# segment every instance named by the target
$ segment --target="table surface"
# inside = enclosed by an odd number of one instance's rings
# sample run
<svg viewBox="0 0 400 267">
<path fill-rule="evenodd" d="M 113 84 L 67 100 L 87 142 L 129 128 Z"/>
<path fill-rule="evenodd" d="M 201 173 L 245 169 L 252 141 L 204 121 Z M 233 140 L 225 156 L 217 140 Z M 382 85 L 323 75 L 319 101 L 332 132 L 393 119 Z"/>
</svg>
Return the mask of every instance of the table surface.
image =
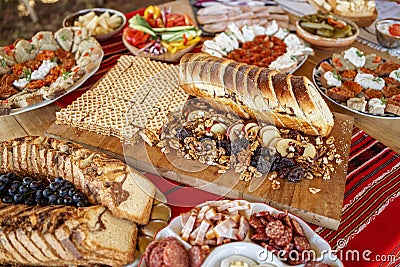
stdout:
<svg viewBox="0 0 400 267">
<path fill-rule="evenodd" d="M 0 140 L 4 140 L 25 135 L 43 135 L 47 128 L 55 122 L 55 114 L 60 108 L 57 104 L 53 103 L 45 107 L 10 117 L 0 117 Z M 327 102 L 331 109 L 333 111 L 353 116 L 355 120 L 355 125 L 398 153 L 400 153 L 400 124 L 400 120 L 394 120 L 373 118 L 357 114 L 349 111 L 334 104 L 327 100 Z M 334 50 L 323 50 L 315 49 L 315 55 L 309 57 L 302 67 L 294 74 L 299 75 L 304 75 L 311 78 L 312 72 L 315 65 L 322 60 L 329 57 L 332 53 L 341 51 L 340 49 Z M 384 58 L 391 58 L 388 54 L 374 50 L 365 45 L 356 42 L 352 45 L 357 47 L 366 53 L 374 53 L 380 55 Z M 399 62 L 395 57 L 390 59 Z"/>
<path fill-rule="evenodd" d="M 332 104 L 327 101 L 332 111 L 346 114 L 354 117 L 356 126 L 362 130 L 355 128 L 353 135 L 353 140 L 357 145 L 353 147 L 346 185 L 341 225 L 337 231 L 314 227 L 315 231 L 325 239 L 334 249 L 339 248 L 340 242 L 345 241 L 348 249 L 355 249 L 360 252 L 373 251 L 373 255 L 378 254 L 385 256 L 396 256 L 397 260 L 384 262 L 376 261 L 373 265 L 372 262 L 348 260 L 342 259 L 349 266 L 397 266 L 400 262 L 400 246 L 398 240 L 400 240 L 400 228 L 391 222 L 398 220 L 395 215 L 399 213 L 398 200 L 394 200 L 399 194 L 400 182 L 400 129 L 399 120 L 388 120 L 371 118 L 356 114 Z M 25 135 L 42 135 L 55 122 L 55 112 L 62 108 L 54 103 L 45 107 L 10 117 L 0 117 L 0 140 L 4 140 Z M 169 197 L 181 200 L 190 201 L 186 196 L 196 194 L 196 201 L 201 199 L 208 200 L 216 196 L 211 196 L 207 193 L 196 189 L 162 181 L 163 193 Z M 338 52 L 344 49 L 326 51 L 315 49 L 315 55 L 309 57 L 305 63 L 295 74 L 311 77 L 314 66 L 323 59 L 330 57 L 333 52 Z M 352 45 L 367 53 L 374 53 L 386 59 L 390 59 L 399 62 L 400 60 L 391 57 L 386 53 L 379 52 L 357 42 Z M 173 214 L 177 215 L 184 210 L 180 207 L 173 206 Z M 153 177 L 149 174 L 145 174 L 148 178 L 159 182 L 159 177 Z M 383 146 L 385 145 L 394 150 L 397 154 Z M 384 144 L 376 142 L 373 137 Z M 363 131 L 369 134 L 372 138 L 366 135 Z"/>
</svg>

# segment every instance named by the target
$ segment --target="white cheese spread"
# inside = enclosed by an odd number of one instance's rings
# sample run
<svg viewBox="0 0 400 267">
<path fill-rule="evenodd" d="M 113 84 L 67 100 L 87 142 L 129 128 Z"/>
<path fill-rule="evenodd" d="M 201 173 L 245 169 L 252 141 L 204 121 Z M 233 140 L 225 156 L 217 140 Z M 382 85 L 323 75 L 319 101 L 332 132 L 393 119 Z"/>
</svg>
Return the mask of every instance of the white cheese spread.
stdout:
<svg viewBox="0 0 400 267">
<path fill-rule="evenodd" d="M 239 42 L 244 43 L 245 41 L 244 37 L 242 33 L 238 27 L 235 23 L 230 23 L 228 26 L 228 28 L 235 36 L 239 41 Z"/>
<path fill-rule="evenodd" d="M 51 69 L 57 66 L 57 63 L 49 60 L 44 60 L 41 65 L 38 69 L 33 71 L 30 76 L 29 78 L 22 78 L 17 80 L 13 82 L 13 85 L 18 88 L 24 88 L 30 81 L 31 80 L 38 80 L 43 79 L 47 76 Z"/>
<path fill-rule="evenodd" d="M 354 47 L 351 47 L 351 48 L 345 51 L 344 54 L 344 58 L 350 61 L 355 67 L 359 68 L 364 66 L 366 61 L 366 58 L 363 52 Z"/>
<path fill-rule="evenodd" d="M 265 32 L 266 35 L 271 36 L 278 32 L 278 31 L 280 28 L 276 21 L 277 20 L 272 20 L 272 22 L 266 27 Z"/>
<path fill-rule="evenodd" d="M 263 26 L 257 25 L 253 25 L 248 27 L 251 27 L 256 36 L 265 34 L 265 28 Z"/>
<path fill-rule="evenodd" d="M 400 68 L 398 69 L 393 71 L 389 74 L 389 78 L 390 77 L 398 81 L 399 83 L 400 81 Z"/>
<path fill-rule="evenodd" d="M 364 89 L 369 89 L 367 88 L 378 90 L 382 90 L 385 85 L 385 81 L 381 78 L 373 75 L 372 74 L 358 73 L 355 78 L 354 81 L 361 85 Z"/>
<path fill-rule="evenodd" d="M 368 101 L 368 112 L 372 114 L 379 115 L 383 115 L 386 105 L 382 103 L 381 99 L 375 98 L 373 98 Z"/>
<path fill-rule="evenodd" d="M 328 71 L 324 73 L 323 76 L 327 82 L 328 87 L 341 87 L 342 83 L 342 82 L 339 75 L 336 73 L 331 72 L 333 71 Z"/>
<path fill-rule="evenodd" d="M 20 78 L 22 79 L 15 80 L 13 83 L 14 86 L 21 89 L 25 87 L 29 82 L 29 80 L 25 78 Z"/>
</svg>

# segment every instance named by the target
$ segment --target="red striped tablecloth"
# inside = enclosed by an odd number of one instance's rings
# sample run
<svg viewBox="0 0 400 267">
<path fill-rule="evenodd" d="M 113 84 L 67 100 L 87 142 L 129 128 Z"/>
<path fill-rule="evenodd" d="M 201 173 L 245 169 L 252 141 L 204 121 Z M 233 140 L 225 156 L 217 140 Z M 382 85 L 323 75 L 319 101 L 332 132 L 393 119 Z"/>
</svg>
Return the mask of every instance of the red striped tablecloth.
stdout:
<svg viewBox="0 0 400 267">
<path fill-rule="evenodd" d="M 312 226 L 315 231 L 330 243 L 333 249 L 337 250 L 336 254 L 346 266 L 400 266 L 400 197 L 400 155 L 396 153 L 361 130 L 355 127 L 353 131 L 351 147 L 343 210 L 339 229 L 335 231 L 320 227 Z M 167 197 L 170 203 L 185 203 L 185 207 L 179 206 L 172 206 L 173 214 L 175 216 L 195 205 L 205 201 L 219 198 L 219 196 L 162 179 L 157 176 L 146 173 L 149 178 L 154 182 Z M 105 55 L 99 70 L 77 90 L 60 99 L 57 103 L 63 107 L 69 104 L 88 89 L 110 69 L 121 55 L 130 54 L 123 44 L 120 34 L 108 40 L 101 42 Z M 128 19 L 134 15 L 142 10 L 127 14 Z"/>
</svg>

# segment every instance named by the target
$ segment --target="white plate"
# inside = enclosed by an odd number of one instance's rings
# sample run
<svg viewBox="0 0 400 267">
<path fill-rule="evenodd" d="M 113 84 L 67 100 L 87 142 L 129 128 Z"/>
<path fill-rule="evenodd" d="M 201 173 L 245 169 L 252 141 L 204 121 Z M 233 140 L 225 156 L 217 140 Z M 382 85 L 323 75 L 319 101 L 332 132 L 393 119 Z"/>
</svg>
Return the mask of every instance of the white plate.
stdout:
<svg viewBox="0 0 400 267">
<path fill-rule="evenodd" d="M 313 70 L 313 81 L 319 91 L 329 100 L 333 103 L 352 112 L 365 116 L 374 118 L 389 119 L 400 119 L 400 116 L 394 114 L 388 113 L 383 114 L 385 115 L 376 115 L 366 112 L 364 112 L 350 108 L 346 105 L 333 99 L 328 96 L 326 92 L 327 88 L 323 87 L 321 83 L 321 72 L 319 71 L 319 67 L 321 63 L 326 62 L 332 65 L 332 58 L 328 58 L 323 60 L 316 65 Z"/>
<path fill-rule="evenodd" d="M 285 267 L 291 266 L 281 261 L 280 261 L 278 257 L 270 255 L 273 253 L 266 251 L 260 246 L 252 242 L 248 235 L 243 242 L 235 242 L 215 247 L 205 260 L 202 267 L 219 267 L 218 263 L 223 259 L 232 255 L 237 255 L 237 252 L 241 249 L 248 251 L 239 254 L 248 257 L 260 264 L 267 263 Z M 315 251 L 315 260 L 330 264 L 331 266 L 338 267 L 343 267 L 342 262 L 331 254 L 331 248 L 329 244 L 309 227 L 308 224 L 299 218 L 289 213 L 289 216 L 293 218 L 299 222 L 310 244 L 311 249 Z M 157 233 L 156 238 L 158 240 L 171 236 L 175 237 L 182 242 L 186 249 L 190 249 L 191 245 L 183 240 L 181 238 L 179 234 L 182 229 L 180 218 L 179 216 L 173 219 L 168 226 Z M 262 211 L 268 211 L 272 214 L 282 213 L 283 212 L 263 203 L 249 203 L 251 208 L 246 211 L 246 218 L 250 217 L 251 214 Z M 142 267 L 147 267 L 143 258 L 138 266 Z M 305 264 L 297 265 L 297 267 L 304 266 Z M 241 200 L 244 204 L 249 202 Z M 203 203 L 198 206 L 204 205 Z"/>
<path fill-rule="evenodd" d="M 78 80 L 71 86 L 67 89 L 65 93 L 54 99 L 45 99 L 41 102 L 22 108 L 12 109 L 10 113 L 10 115 L 15 115 L 19 114 L 36 109 L 37 109 L 50 104 L 62 97 L 73 91 L 79 87 L 98 70 L 100 66 L 104 53 L 99 44 L 100 49 L 96 50 L 98 58 L 85 67 L 87 68 L 87 72 Z"/>
</svg>

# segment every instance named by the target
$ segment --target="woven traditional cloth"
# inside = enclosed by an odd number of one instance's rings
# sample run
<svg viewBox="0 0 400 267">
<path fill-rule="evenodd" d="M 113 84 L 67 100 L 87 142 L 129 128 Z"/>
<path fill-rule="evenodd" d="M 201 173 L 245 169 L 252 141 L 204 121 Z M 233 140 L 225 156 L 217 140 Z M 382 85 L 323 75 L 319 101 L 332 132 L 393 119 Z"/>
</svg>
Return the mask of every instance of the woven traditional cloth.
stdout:
<svg viewBox="0 0 400 267">
<path fill-rule="evenodd" d="M 312 226 L 319 235 L 326 239 L 333 249 L 338 249 L 337 255 L 346 266 L 400 266 L 400 197 L 400 155 L 396 153 L 361 130 L 355 127 L 352 135 L 350 155 L 343 210 L 339 229 L 335 231 L 315 226 Z M 219 196 L 163 179 L 157 176 L 146 173 L 147 177 L 152 180 L 167 197 L 171 203 L 185 203 L 185 207 L 172 206 L 173 215 L 176 216 L 196 205 L 205 201 L 220 198 Z M 87 80 L 81 88 L 63 97 L 57 102 L 60 106 L 65 107 L 85 92 L 113 66 L 121 55 L 130 54 L 122 42 L 122 32 L 112 38 L 101 42 L 105 55 L 98 71 L 91 78 Z M 138 13 L 142 13 L 143 9 L 126 15 L 128 19 Z"/>
</svg>

